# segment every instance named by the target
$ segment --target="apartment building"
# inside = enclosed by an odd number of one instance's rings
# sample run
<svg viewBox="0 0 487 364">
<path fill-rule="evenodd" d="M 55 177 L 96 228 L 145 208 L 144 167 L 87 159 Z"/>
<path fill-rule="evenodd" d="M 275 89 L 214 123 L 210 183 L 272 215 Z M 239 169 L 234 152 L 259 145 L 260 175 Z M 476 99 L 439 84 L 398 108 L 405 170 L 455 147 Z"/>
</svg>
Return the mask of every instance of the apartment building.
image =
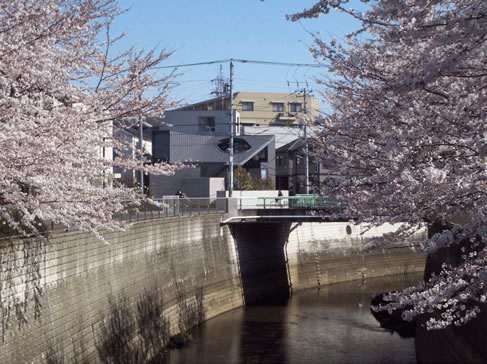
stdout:
<svg viewBox="0 0 487 364">
<path fill-rule="evenodd" d="M 301 119 L 306 108 L 306 114 L 311 120 L 319 115 L 319 103 L 317 98 L 301 93 L 251 92 L 235 92 L 233 96 L 234 126 L 233 134 L 237 137 L 245 138 L 273 136 L 272 151 L 265 163 L 255 170 L 249 165 L 242 162 L 242 166 L 254 175 L 271 176 L 276 182 L 279 188 L 284 189 L 293 188 L 296 193 L 305 193 L 304 164 L 304 152 L 301 143 L 302 134 Z M 185 159 L 198 160 L 203 163 L 200 177 L 224 177 L 228 168 L 224 165 L 228 159 L 228 155 L 223 156 L 221 160 L 211 153 L 200 151 L 198 145 L 213 145 L 210 150 L 215 151 L 215 141 L 230 136 L 230 96 L 226 95 L 170 110 L 166 111 L 155 133 L 162 138 L 169 134 L 173 143 L 182 138 L 189 149 Z M 316 172 L 317 168 L 310 162 L 310 183 L 313 188 L 319 185 L 320 177 L 320 172 Z M 205 174 L 211 160 L 218 163 L 219 173 Z M 197 135 L 208 138 L 204 143 L 197 139 Z M 163 145 L 162 141 L 153 141 L 156 148 Z M 276 157 L 279 164 L 278 173 L 276 174 Z M 168 158 L 167 156 L 161 159 L 172 161 L 174 157 Z M 254 146 L 252 150 L 260 151 Z M 213 156 L 209 160 L 206 156 Z M 188 138 L 195 139 L 190 142 Z M 160 180 L 155 183 L 160 185 Z M 279 155 L 275 152 L 279 149 Z M 156 151 L 154 156 L 159 155 Z"/>
<path fill-rule="evenodd" d="M 236 92 L 233 96 L 234 122 L 235 126 L 234 134 L 239 136 L 242 126 L 292 126 L 299 123 L 299 116 L 306 112 L 309 117 L 313 118 L 319 114 L 319 103 L 317 98 L 301 93 L 250 92 Z M 163 124 L 162 128 L 170 128 L 175 131 L 187 133 L 195 133 L 211 135 L 218 134 L 230 134 L 230 95 L 214 98 L 175 109 L 166 111 L 162 120 Z"/>
</svg>

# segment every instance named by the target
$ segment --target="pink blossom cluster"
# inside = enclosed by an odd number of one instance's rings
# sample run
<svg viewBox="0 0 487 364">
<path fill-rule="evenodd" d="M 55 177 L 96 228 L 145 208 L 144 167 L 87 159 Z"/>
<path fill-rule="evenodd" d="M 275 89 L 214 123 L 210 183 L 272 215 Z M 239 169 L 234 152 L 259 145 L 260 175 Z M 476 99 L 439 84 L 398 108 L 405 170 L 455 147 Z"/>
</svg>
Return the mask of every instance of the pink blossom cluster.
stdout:
<svg viewBox="0 0 487 364">
<path fill-rule="evenodd" d="M 440 328 L 452 324 L 461 324 L 476 316 L 479 307 L 474 302 L 485 302 L 485 255 L 487 216 L 487 2 L 483 0 L 447 0 L 361 1 L 369 4 L 364 11 L 353 10 L 345 0 L 321 0 L 310 8 L 288 17 L 292 20 L 312 18 L 335 11 L 347 14 L 359 21 L 361 27 L 343 42 L 325 41 L 317 35 L 312 51 L 318 62 L 325 64 L 330 74 L 322 78 L 323 92 L 333 111 L 319 120 L 321 133 L 314 143 L 317 154 L 340 179 L 340 185 L 331 191 L 338 194 L 359 222 L 384 223 L 405 223 L 399 237 L 409 236 L 425 223 L 455 223 L 453 229 L 440 232 L 421 244 L 427 252 L 462 242 L 481 244 L 476 256 L 467 255 L 459 267 L 445 267 L 444 272 L 420 287 L 389 296 L 393 299 L 386 309 L 412 304 L 415 308 L 406 314 L 410 318 L 424 312 L 439 313 L 430 322 L 430 328 Z M 391 244 L 386 237 L 374 244 Z"/>
<path fill-rule="evenodd" d="M 142 165 L 140 153 L 135 151 L 138 161 L 128 158 L 112 158 L 112 153 L 132 146 L 113 138 L 114 121 L 123 128 L 138 117 L 158 115 L 172 103 L 169 97 L 173 75 L 157 75 L 153 68 L 169 57 L 169 52 L 127 50 L 120 52 L 114 51 L 114 44 L 121 38 L 110 35 L 110 23 L 121 11 L 114 0 L 0 0 L 0 222 L 20 233 L 36 233 L 40 224 L 45 221 L 85 230 L 98 231 L 103 228 L 118 228 L 122 225 L 112 217 L 127 206 L 139 204 L 142 197 L 135 190 L 114 184 L 111 167 L 143 170 L 150 173 L 169 174 L 178 166 L 164 165 Z"/>
</svg>

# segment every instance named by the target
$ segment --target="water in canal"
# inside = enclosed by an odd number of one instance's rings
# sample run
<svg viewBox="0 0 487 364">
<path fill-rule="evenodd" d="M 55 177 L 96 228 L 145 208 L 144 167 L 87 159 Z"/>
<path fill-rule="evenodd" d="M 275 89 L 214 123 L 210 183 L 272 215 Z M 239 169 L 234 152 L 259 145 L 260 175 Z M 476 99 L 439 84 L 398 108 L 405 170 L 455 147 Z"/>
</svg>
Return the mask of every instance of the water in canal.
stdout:
<svg viewBox="0 0 487 364">
<path fill-rule="evenodd" d="M 403 339 L 380 328 L 378 323 L 370 313 L 369 308 L 370 300 L 374 294 L 414 285 L 421 279 L 422 275 L 412 274 L 405 276 L 397 276 L 361 281 L 357 281 L 297 292 L 293 296 L 285 306 L 257 306 L 238 309 L 210 320 L 202 327 L 191 332 L 192 342 L 186 348 L 167 353 L 167 364 L 196 363 L 226 364 L 237 363 L 367 363 L 415 363 L 414 339 Z"/>
</svg>

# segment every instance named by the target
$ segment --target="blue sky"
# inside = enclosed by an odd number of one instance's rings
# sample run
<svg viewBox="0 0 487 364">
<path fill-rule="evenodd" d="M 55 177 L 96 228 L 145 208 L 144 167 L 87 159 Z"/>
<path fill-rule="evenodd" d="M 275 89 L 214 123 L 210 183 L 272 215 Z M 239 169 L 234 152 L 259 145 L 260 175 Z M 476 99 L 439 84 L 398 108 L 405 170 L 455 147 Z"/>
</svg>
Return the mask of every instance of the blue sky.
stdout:
<svg viewBox="0 0 487 364">
<path fill-rule="evenodd" d="M 323 38 L 334 37 L 340 39 L 348 32 L 356 28 L 357 24 L 347 17 L 335 14 L 317 19 L 311 19 L 300 22 L 289 22 L 284 15 L 299 11 L 313 4 L 315 0 L 122 0 L 118 0 L 121 8 L 129 8 L 128 12 L 116 19 L 113 29 L 115 33 L 126 32 L 128 36 L 123 40 L 122 47 L 131 44 L 138 48 L 150 49 L 156 47 L 172 50 L 174 54 L 166 61 L 165 65 L 181 64 L 232 58 L 285 62 L 306 63 L 316 63 L 307 47 L 312 43 L 312 36 L 308 33 L 319 31 Z M 288 66 L 274 67 L 261 65 L 235 64 L 235 91 L 260 91 L 291 92 L 305 86 L 304 80 L 317 95 L 318 88 L 314 81 L 315 77 L 327 71 L 323 69 L 301 68 Z M 209 98 L 213 87 L 210 81 L 218 75 L 219 65 L 210 65 L 178 69 L 183 75 L 178 78 L 179 84 L 173 96 L 183 103 L 191 103 Z M 224 74 L 228 76 L 228 64 L 223 64 Z"/>
</svg>

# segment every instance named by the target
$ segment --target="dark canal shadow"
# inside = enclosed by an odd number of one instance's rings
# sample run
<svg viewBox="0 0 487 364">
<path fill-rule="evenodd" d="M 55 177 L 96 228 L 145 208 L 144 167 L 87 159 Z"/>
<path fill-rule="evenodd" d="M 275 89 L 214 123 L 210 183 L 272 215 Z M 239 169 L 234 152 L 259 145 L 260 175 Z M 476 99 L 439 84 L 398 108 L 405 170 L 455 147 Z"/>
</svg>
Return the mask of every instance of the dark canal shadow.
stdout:
<svg viewBox="0 0 487 364">
<path fill-rule="evenodd" d="M 289 225 L 286 223 L 246 223 L 237 225 L 232 227 L 232 233 L 236 241 L 239 260 L 244 298 L 246 306 L 259 305 L 266 305 L 270 304 L 274 305 L 285 304 L 289 298 L 289 286 L 285 252 L 284 248 L 289 234 Z"/>
<path fill-rule="evenodd" d="M 268 306 L 255 307 L 245 312 L 243 321 L 241 326 L 240 351 L 240 363 L 253 364 L 264 363 L 268 364 L 275 363 L 287 364 L 286 338 L 287 336 L 286 319 L 286 307 L 282 306 Z"/>
</svg>

